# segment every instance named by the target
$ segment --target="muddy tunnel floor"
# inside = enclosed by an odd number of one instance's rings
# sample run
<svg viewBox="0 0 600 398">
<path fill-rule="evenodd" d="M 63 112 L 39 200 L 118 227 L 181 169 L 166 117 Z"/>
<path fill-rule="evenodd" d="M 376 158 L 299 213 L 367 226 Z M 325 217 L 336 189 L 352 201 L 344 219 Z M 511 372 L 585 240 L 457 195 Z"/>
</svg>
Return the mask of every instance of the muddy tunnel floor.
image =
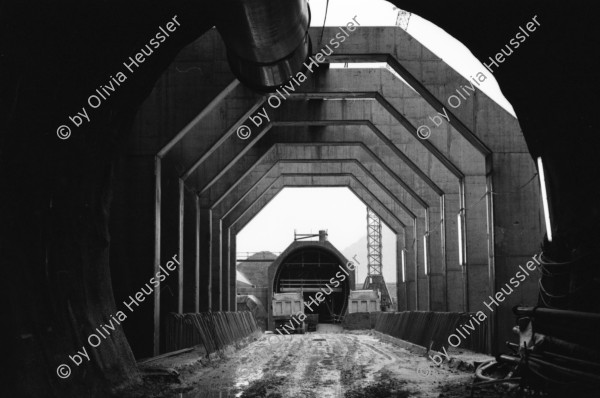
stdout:
<svg viewBox="0 0 600 398">
<path fill-rule="evenodd" d="M 367 332 L 324 333 L 320 332 L 279 337 L 267 334 L 237 350 L 230 350 L 213 359 L 199 359 L 198 354 L 193 352 L 177 357 L 167 358 L 151 365 L 157 370 L 156 375 L 146 378 L 144 386 L 122 396 L 128 398 L 155 397 L 180 398 L 237 397 L 243 398 L 266 397 L 296 398 L 421 397 L 466 397 L 471 396 L 472 370 L 461 370 L 462 366 L 453 368 L 445 365 L 437 367 L 427 358 L 381 340 Z M 500 397 L 505 395 L 500 391 L 485 391 L 477 390 L 473 397 Z M 165 369 L 176 370 L 180 375 L 159 374 Z"/>
</svg>

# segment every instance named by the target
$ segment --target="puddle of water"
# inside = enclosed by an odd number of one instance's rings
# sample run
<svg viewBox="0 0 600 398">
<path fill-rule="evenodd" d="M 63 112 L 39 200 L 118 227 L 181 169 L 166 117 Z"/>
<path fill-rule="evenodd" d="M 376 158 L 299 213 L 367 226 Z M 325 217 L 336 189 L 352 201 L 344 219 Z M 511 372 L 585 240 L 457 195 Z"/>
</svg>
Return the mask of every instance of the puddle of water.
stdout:
<svg viewBox="0 0 600 398">
<path fill-rule="evenodd" d="M 217 380 L 205 383 L 191 391 L 179 394 L 178 398 L 238 398 L 242 396 L 244 390 L 248 388 L 254 381 L 259 380 L 263 377 L 262 367 L 251 364 L 245 364 L 243 368 L 238 368 L 233 380 Z"/>
<path fill-rule="evenodd" d="M 230 398 L 239 397 L 233 392 L 227 390 L 232 386 L 225 386 L 222 384 L 219 383 L 215 384 L 209 384 L 198 387 L 197 389 L 193 391 L 180 394 L 178 398 Z"/>
</svg>

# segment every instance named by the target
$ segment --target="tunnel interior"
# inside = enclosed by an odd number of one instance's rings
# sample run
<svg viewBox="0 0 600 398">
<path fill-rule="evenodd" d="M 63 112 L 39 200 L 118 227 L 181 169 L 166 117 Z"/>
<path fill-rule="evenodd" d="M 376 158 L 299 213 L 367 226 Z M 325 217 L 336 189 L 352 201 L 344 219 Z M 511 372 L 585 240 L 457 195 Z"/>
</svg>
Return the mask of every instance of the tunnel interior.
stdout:
<svg viewBox="0 0 600 398">
<path fill-rule="evenodd" d="M 335 317 L 345 313 L 348 303 L 348 297 L 351 286 L 349 280 L 339 267 L 345 262 L 333 254 L 322 248 L 303 248 L 295 251 L 288 255 L 281 263 L 276 272 L 273 287 L 273 292 L 278 293 L 302 292 L 304 302 L 309 304 L 304 307 L 305 314 L 319 314 L 318 323 L 332 323 Z M 320 305 L 314 305 L 307 307 L 318 292 L 323 292 L 324 300 Z"/>
<path fill-rule="evenodd" d="M 164 353 L 169 333 L 166 322 L 187 314 L 236 312 L 235 234 L 281 190 L 289 186 L 347 186 L 355 192 L 398 234 L 396 268 L 403 271 L 396 290 L 404 312 L 481 313 L 488 320 L 486 352 L 501 353 L 507 340 L 514 341 L 515 307 L 537 305 L 520 313 L 526 317 L 546 306 L 558 320 L 598 316 L 598 203 L 595 189 L 599 174 L 593 145 L 599 96 L 588 85 L 595 80 L 597 59 L 580 62 L 597 37 L 586 33 L 598 25 L 588 9 L 573 6 L 567 19 L 562 5 L 464 7 L 405 1 L 402 5 L 443 28 L 466 46 L 479 61 L 480 72 L 467 79 L 399 25 L 371 26 L 360 12 L 340 26 L 311 26 L 304 6 L 295 35 L 287 35 L 288 21 L 271 12 L 257 18 L 256 31 L 290 47 L 278 54 L 266 40 L 260 48 L 268 56 L 249 59 L 261 68 L 298 61 L 284 55 L 310 53 L 310 67 L 283 85 L 284 94 L 259 94 L 246 86 L 234 65 L 228 67 L 232 48 L 249 49 L 250 36 L 235 22 L 220 23 L 217 12 L 236 15 L 231 2 L 220 2 L 218 9 L 201 2 L 133 2 L 117 7 L 110 2 L 75 6 L 66 1 L 34 7 L 10 0 L 0 14 L 5 39 L 0 41 L 2 147 L 0 172 L 7 192 L 0 208 L 6 285 L 6 362 L 14 364 L 7 375 L 19 396 L 87 396 L 140 379 L 136 359 Z M 301 289 L 306 301 L 318 294 L 316 282 L 337 276 L 327 262 L 341 260 L 307 253 L 305 259 L 293 250 L 264 290 Z M 499 43 L 512 42 L 525 23 L 532 37 L 500 68 L 490 69 L 491 54 L 503 57 Z M 520 118 L 509 114 L 478 88 L 493 73 Z M 100 333 L 107 321 L 112 332 L 83 367 L 74 360 L 93 333 Z M 353 275 L 316 312 L 345 312 L 347 292 L 354 287 Z M 557 53 L 569 75 L 568 84 L 554 78 Z M 68 360 L 77 365 L 68 383 L 59 371 Z M 113 330 L 112 315 L 127 311 L 127 322 Z M 282 5 L 269 0 L 241 17 Z M 569 343 L 590 343 L 574 333 L 593 327 L 574 328 Z M 525 271 L 538 255 L 538 275 Z M 367 68 L 371 62 L 385 63 L 386 68 Z M 362 68 L 329 67 L 360 63 Z M 177 268 L 166 265 L 177 256 Z M 263 87 L 279 85 L 264 79 Z M 529 361 L 525 347 L 520 354 Z M 470 23 L 463 22 L 467 9 Z"/>
</svg>

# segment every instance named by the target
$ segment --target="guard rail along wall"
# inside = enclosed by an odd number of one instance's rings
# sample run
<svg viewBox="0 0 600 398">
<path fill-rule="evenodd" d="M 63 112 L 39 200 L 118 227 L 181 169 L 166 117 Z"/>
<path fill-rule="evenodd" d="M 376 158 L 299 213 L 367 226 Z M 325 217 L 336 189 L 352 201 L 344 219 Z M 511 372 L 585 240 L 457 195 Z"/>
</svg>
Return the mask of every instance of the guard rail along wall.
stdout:
<svg viewBox="0 0 600 398">
<path fill-rule="evenodd" d="M 261 332 L 252 313 L 248 311 L 240 312 L 222 312 L 190 313 L 184 314 L 170 313 L 166 318 L 166 351 L 170 352 L 199 345 L 203 346 L 208 354 L 218 351 L 229 345 L 236 343 L 242 339 L 256 332 Z"/>
<path fill-rule="evenodd" d="M 450 335 L 457 334 L 456 330 L 459 326 L 469 322 L 472 313 L 438 312 L 409 311 L 405 312 L 384 312 L 373 314 L 377 316 L 374 330 L 412 343 L 426 348 L 441 351 L 443 347 L 449 347 L 448 339 Z M 490 353 L 490 346 L 487 337 L 488 321 L 483 321 L 461 341 L 459 347 L 482 353 Z"/>
</svg>

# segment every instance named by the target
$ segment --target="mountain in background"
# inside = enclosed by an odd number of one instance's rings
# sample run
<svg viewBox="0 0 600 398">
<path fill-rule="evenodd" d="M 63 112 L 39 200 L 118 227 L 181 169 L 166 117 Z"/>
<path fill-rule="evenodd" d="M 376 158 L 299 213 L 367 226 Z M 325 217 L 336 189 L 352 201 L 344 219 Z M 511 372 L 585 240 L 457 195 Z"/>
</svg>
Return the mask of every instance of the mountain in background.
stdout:
<svg viewBox="0 0 600 398">
<path fill-rule="evenodd" d="M 367 272 L 367 238 L 366 235 L 341 251 L 348 260 L 354 261 L 356 268 L 356 288 L 361 289 L 366 278 Z M 396 299 L 396 274 L 395 265 L 393 259 L 384 258 L 383 263 L 383 273 L 390 296 Z"/>
<path fill-rule="evenodd" d="M 367 273 L 367 239 L 365 235 L 358 240 L 352 244 L 341 251 L 348 260 L 355 262 L 356 278 L 356 282 L 357 288 L 361 288 L 365 280 Z"/>
</svg>

